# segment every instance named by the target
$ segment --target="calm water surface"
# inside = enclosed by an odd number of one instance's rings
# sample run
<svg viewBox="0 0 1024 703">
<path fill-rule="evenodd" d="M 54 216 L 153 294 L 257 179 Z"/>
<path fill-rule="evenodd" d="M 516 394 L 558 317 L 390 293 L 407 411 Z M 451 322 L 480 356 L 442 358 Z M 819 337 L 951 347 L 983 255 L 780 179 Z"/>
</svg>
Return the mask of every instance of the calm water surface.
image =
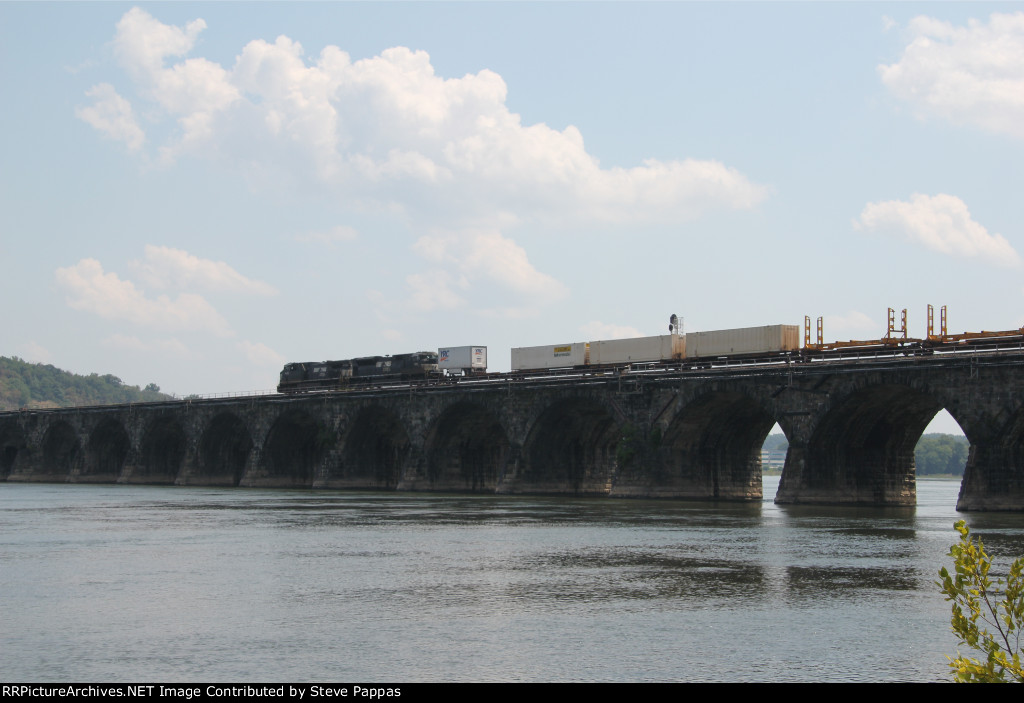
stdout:
<svg viewBox="0 0 1024 703">
<path fill-rule="evenodd" d="M 948 679 L 945 655 L 955 653 L 948 608 L 933 583 L 953 537 L 957 481 L 919 481 L 917 509 L 811 508 L 773 505 L 778 478 L 765 477 L 765 502 L 754 505 L 687 502 L 122 486 L 0 484 L 0 637 L 5 680 L 349 681 L 931 681 Z M 992 551 L 1009 557 L 1024 554 L 1024 515 L 965 514 Z"/>
</svg>

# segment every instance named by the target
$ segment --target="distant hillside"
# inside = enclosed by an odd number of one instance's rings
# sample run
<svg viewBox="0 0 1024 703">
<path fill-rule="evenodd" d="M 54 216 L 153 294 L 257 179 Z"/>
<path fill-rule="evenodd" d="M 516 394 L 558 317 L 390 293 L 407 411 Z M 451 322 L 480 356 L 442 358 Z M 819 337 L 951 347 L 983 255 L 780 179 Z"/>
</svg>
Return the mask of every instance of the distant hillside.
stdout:
<svg viewBox="0 0 1024 703">
<path fill-rule="evenodd" d="M 155 384 L 149 384 L 145 389 L 126 385 L 117 376 L 92 374 L 85 376 L 71 373 L 49 365 L 28 363 L 17 357 L 0 357 L 0 410 L 16 410 L 23 407 L 40 408 L 170 400 L 171 396 L 161 393 Z"/>
</svg>

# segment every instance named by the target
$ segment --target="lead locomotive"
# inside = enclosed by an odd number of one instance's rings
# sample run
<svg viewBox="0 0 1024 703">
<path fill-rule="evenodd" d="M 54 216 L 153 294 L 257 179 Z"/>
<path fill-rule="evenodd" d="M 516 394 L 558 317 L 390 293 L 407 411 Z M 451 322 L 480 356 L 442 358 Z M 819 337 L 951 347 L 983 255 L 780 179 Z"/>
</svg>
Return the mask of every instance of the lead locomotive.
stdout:
<svg viewBox="0 0 1024 703">
<path fill-rule="evenodd" d="M 344 360 L 315 362 L 298 362 L 286 364 L 281 372 L 278 392 L 285 393 L 338 389 L 369 383 L 377 383 L 389 381 L 409 381 L 423 379 L 438 375 L 438 356 L 436 352 L 423 351 L 391 356 L 375 356 Z"/>
</svg>

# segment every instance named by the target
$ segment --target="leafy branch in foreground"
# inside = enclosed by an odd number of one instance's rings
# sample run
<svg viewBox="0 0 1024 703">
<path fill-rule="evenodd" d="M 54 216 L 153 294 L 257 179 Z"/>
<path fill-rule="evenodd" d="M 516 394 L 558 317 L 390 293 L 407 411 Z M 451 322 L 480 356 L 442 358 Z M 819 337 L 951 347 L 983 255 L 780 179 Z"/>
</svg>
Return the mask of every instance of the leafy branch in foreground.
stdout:
<svg viewBox="0 0 1024 703">
<path fill-rule="evenodd" d="M 1011 566 L 1005 584 L 999 577 L 993 582 L 989 575 L 992 562 L 980 539 L 976 541 L 971 538 L 965 523 L 962 519 L 953 525 L 960 535 L 960 541 L 951 547 L 949 554 L 954 559 L 955 577 L 944 566 L 939 572 L 942 581 L 936 582 L 952 605 L 951 625 L 960 642 L 987 655 L 984 661 L 961 656 L 949 661 L 957 682 L 1024 682 L 1024 670 L 1021 663 L 1021 638 L 1024 625 L 1024 558 L 1017 559 Z"/>
</svg>

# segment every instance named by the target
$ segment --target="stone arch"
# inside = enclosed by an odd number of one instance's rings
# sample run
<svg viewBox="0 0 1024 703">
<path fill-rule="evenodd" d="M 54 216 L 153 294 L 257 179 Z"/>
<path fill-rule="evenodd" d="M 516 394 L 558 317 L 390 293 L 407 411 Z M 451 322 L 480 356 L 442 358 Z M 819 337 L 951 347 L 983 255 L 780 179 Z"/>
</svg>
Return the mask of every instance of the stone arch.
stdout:
<svg viewBox="0 0 1024 703">
<path fill-rule="evenodd" d="M 502 479 L 510 448 L 508 434 L 492 412 L 479 404 L 464 400 L 446 408 L 433 424 L 427 436 L 427 470 L 430 487 L 437 490 L 493 492 Z"/>
<path fill-rule="evenodd" d="M 339 467 L 331 475 L 330 482 L 332 486 L 341 487 L 394 490 L 402 478 L 411 450 L 411 440 L 402 422 L 396 414 L 377 404 L 361 409 L 346 434 Z"/>
<path fill-rule="evenodd" d="M 238 486 L 244 474 L 253 446 L 252 438 L 244 422 L 232 412 L 224 412 L 215 416 L 209 423 L 201 436 L 199 444 L 197 473 L 191 482 L 206 485 Z"/>
<path fill-rule="evenodd" d="M 695 398 L 682 407 L 669 423 L 663 434 L 657 465 L 659 482 L 679 497 L 743 500 L 760 500 L 762 496 L 761 449 L 766 437 L 776 423 L 776 418 L 755 399 L 740 392 L 712 390 Z"/>
<path fill-rule="evenodd" d="M 80 441 L 76 433 L 69 423 L 62 421 L 57 421 L 48 428 L 43 439 L 43 470 L 44 474 L 69 476 L 76 467 L 77 463 L 80 459 L 81 449 Z"/>
<path fill-rule="evenodd" d="M 174 483 L 183 465 L 187 451 L 187 436 L 180 422 L 172 416 L 154 418 L 147 429 L 142 442 L 140 464 L 127 480 L 134 482 L 164 484 Z"/>
<path fill-rule="evenodd" d="M 836 402 L 813 430 L 807 445 L 801 474 L 800 499 L 785 502 L 798 502 L 821 495 L 814 502 L 854 503 L 880 505 L 915 505 L 916 487 L 914 450 L 927 425 L 943 406 L 935 397 L 904 385 L 889 383 L 861 388 Z M 782 483 L 787 482 L 791 462 L 787 459 Z M 779 495 L 784 496 L 784 486 L 780 485 Z"/>
<path fill-rule="evenodd" d="M 26 447 L 26 442 L 24 434 L 16 424 L 12 423 L 0 426 L 0 480 L 4 480 L 14 472 L 18 458 L 24 451 Z"/>
<path fill-rule="evenodd" d="M 315 475 L 323 459 L 325 435 L 320 424 L 314 416 L 302 409 L 289 409 L 282 412 L 271 428 L 266 439 L 263 452 L 265 467 L 270 476 L 267 484 L 284 487 L 312 487 Z"/>
<path fill-rule="evenodd" d="M 120 475 L 129 452 L 131 443 L 127 432 L 121 422 L 114 418 L 105 418 L 91 432 L 86 448 L 82 477 L 100 481 L 116 481 Z"/>
<path fill-rule="evenodd" d="M 525 466 L 516 489 L 525 492 L 554 493 L 569 492 L 607 494 L 614 479 L 616 466 L 616 450 L 622 437 L 621 429 L 607 406 L 591 398 L 575 397 L 558 400 L 542 412 L 534 423 L 524 444 Z"/>
</svg>

